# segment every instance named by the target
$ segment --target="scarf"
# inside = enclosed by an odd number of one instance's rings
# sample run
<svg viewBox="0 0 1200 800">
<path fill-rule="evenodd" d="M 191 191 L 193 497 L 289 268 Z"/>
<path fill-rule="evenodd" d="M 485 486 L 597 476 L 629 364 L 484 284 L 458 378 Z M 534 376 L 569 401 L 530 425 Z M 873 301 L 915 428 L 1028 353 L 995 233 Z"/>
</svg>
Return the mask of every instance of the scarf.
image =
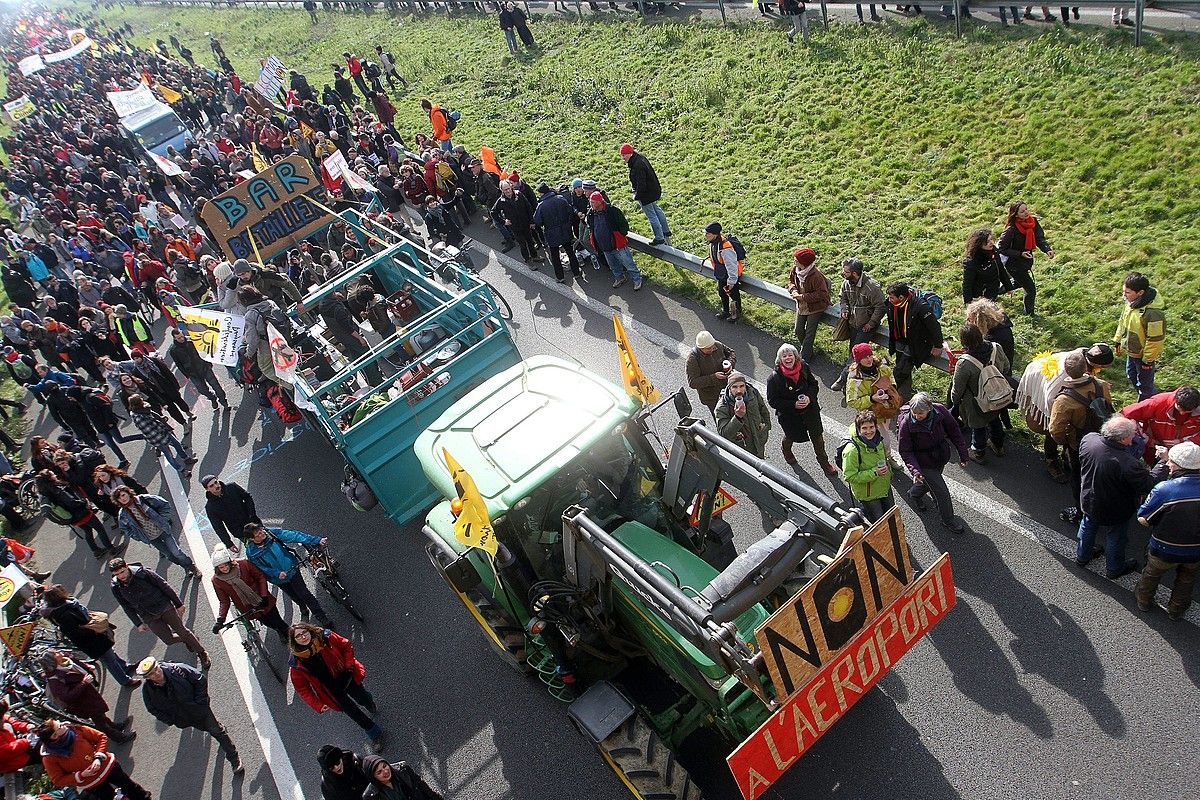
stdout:
<svg viewBox="0 0 1200 800">
<path fill-rule="evenodd" d="M 778 367 L 780 371 L 788 381 L 794 384 L 798 383 L 803 367 L 802 363 L 798 358 L 793 362 L 793 366 L 790 370 L 781 363 Z"/>
<path fill-rule="evenodd" d="M 877 425 L 875 436 L 869 439 L 858 433 L 858 437 L 863 444 L 872 449 L 876 448 L 882 440 L 882 433 Z"/>
<path fill-rule="evenodd" d="M 76 731 L 73 727 L 67 729 L 66 733 L 58 739 L 52 739 L 48 737 L 43 737 L 41 741 L 41 748 L 44 754 L 65 758 L 69 756 L 73 749 L 76 736 Z"/>
<path fill-rule="evenodd" d="M 864 367 L 860 362 L 856 362 L 854 366 L 856 376 L 862 379 L 874 380 L 880 375 L 880 361 L 876 358 L 870 367 Z"/>
<path fill-rule="evenodd" d="M 289 648 L 294 656 L 301 660 L 305 660 L 318 655 L 325 646 L 325 642 L 323 636 L 315 635 L 311 637 L 308 647 L 301 647 L 292 639 L 289 640 Z"/>
<path fill-rule="evenodd" d="M 228 574 L 222 574 L 214 569 L 214 578 L 227 584 L 238 600 L 248 607 L 253 608 L 264 599 L 248 585 L 242 578 L 235 562 L 234 567 Z"/>
<path fill-rule="evenodd" d="M 1036 246 L 1036 238 L 1035 234 L 1037 222 L 1036 218 L 1031 215 L 1025 220 L 1015 219 L 1014 225 L 1018 231 L 1024 235 L 1025 239 L 1024 246 L 1024 250 L 1032 252 Z"/>
<path fill-rule="evenodd" d="M 896 322 L 896 329 L 894 337 L 897 340 L 903 340 L 907 338 L 907 313 L 911 296 L 911 292 L 901 304 L 892 306 L 893 315 Z"/>
</svg>

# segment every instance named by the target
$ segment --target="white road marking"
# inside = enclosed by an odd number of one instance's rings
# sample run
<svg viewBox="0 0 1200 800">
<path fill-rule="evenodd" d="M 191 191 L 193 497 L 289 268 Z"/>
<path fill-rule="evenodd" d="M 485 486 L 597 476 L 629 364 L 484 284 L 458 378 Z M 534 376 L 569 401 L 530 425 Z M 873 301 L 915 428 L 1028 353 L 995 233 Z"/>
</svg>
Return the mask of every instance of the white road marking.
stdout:
<svg viewBox="0 0 1200 800">
<path fill-rule="evenodd" d="M 946 475 L 945 479 L 953 499 L 977 514 L 1012 532 L 1025 538 L 1062 557 L 1073 560 L 1075 555 L 1075 541 L 1026 515 L 1006 507 L 971 487 Z M 576 283 L 560 284 L 547 274 L 530 270 L 526 265 L 479 242 L 473 242 L 474 249 L 489 258 L 489 262 L 521 275 L 600 315 L 609 316 L 614 312 L 621 313 L 624 325 L 655 345 L 674 352 L 685 360 L 691 350 L 689 346 L 611 306 L 589 296 L 576 288 Z M 827 430 L 844 430 L 848 424 L 822 413 L 823 424 Z M 610 274 L 607 270 L 594 271 L 586 263 L 584 267 L 590 280 L 607 280 Z M 1137 574 L 1133 573 L 1114 581 L 1132 592 L 1137 581 Z M 1185 616 L 1187 621 L 1200 625 L 1200 606 L 1194 602 Z M 1104 563 L 1102 557 L 1087 569 L 1103 577 Z M 1156 599 L 1165 606 L 1170 592 L 1161 585 Z M 750 380 L 765 396 L 765 385 L 758 380 Z"/>
<path fill-rule="evenodd" d="M 250 666 L 248 656 L 242 645 L 239 628 L 235 627 L 222 632 L 221 637 L 263 753 L 265 763 L 272 775 L 279 795 L 284 800 L 305 800 L 304 789 L 298 780 L 269 705 L 265 699 L 257 676 Z M 216 595 L 211 583 L 212 569 L 207 547 L 197 524 L 181 481 L 176 471 L 160 457 L 159 462 L 174 505 L 182 521 L 182 529 L 194 561 L 203 574 L 203 590 L 215 619 L 219 606 Z"/>
</svg>

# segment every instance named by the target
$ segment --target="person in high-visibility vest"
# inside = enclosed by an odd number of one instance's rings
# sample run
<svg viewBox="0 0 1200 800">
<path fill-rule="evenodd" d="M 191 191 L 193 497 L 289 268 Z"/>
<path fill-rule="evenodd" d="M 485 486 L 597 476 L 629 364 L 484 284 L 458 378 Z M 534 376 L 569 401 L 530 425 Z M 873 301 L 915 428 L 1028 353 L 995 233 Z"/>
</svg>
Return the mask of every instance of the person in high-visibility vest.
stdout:
<svg viewBox="0 0 1200 800">
<path fill-rule="evenodd" d="M 729 238 L 723 234 L 721 223 L 713 222 L 705 227 L 704 236 L 709 243 L 710 255 L 707 261 L 714 271 L 722 306 L 722 311 L 717 318 L 735 321 L 741 316 L 740 280 L 744 266 Z M 730 306 L 731 300 L 733 304 L 732 312 Z"/>
</svg>

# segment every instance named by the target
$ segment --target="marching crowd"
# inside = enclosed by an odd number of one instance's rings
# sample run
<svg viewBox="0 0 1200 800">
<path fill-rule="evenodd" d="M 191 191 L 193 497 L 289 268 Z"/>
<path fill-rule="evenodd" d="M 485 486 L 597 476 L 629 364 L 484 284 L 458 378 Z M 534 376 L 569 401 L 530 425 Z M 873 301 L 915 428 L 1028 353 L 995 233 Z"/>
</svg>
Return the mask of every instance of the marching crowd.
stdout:
<svg viewBox="0 0 1200 800">
<path fill-rule="evenodd" d="M 219 742 L 235 774 L 243 771 L 236 747 L 210 707 L 207 650 L 186 624 L 180 591 L 156 571 L 127 557 L 131 541 L 150 548 L 197 580 L 202 575 L 179 541 L 178 509 L 135 480 L 122 444 L 142 440 L 185 479 L 198 459 L 188 445 L 193 414 L 176 371 L 221 414 L 231 409 L 224 383 L 187 337 L 180 308 L 208 300 L 247 317 L 244 366 L 228 375 L 284 417 L 293 408 L 265 345 L 267 323 L 303 338 L 283 310 L 302 301 L 303 290 L 338 275 L 388 235 L 363 243 L 341 221 L 270 263 L 224 259 L 201 216 L 207 202 L 271 161 L 299 153 L 321 171 L 326 158 L 341 152 L 354 176 L 323 174 L 334 208 L 358 207 L 385 232 L 421 225 L 432 242 L 461 245 L 467 225 L 488 224 L 535 270 L 548 260 L 559 283 L 607 268 L 614 288 L 645 284 L 628 246 L 629 220 L 605 189 L 588 179 L 534 187 L 484 146 L 476 158 L 453 139 L 461 114 L 429 99 L 421 101 L 431 127 L 406 144 L 385 86 L 408 85 L 390 52 L 377 44 L 374 61 L 347 51 L 320 92 L 294 69 L 279 97 L 265 100 L 237 76 L 218 39 L 209 42 L 218 69 L 207 69 L 174 37 L 149 51 L 132 45 L 125 30 L 101 30 L 88 27 L 99 52 L 24 75 L 15 67 L 25 50 L 7 47 L 10 95 L 27 95 L 38 109 L 0 142 L 9 159 L 0 176 L 18 224 L 0 223 L 0 276 L 11 303 L 1 320 L 4 366 L 63 431 L 55 440 L 31 436 L 28 463 L 45 518 L 76 532 L 112 575 L 106 587 L 136 629 L 188 647 L 198 665 L 149 658 L 130 666 L 116 652 L 110 623 L 44 574 L 28 570 L 39 586 L 37 608 L 74 648 L 101 663 L 123 688 L 140 688 L 148 712 L 170 725 L 207 731 Z M 825 475 L 842 476 L 867 516 L 875 520 L 894 505 L 892 482 L 908 474 L 910 503 L 923 512 L 931 498 L 944 526 L 961 533 L 944 470 L 1002 456 L 1015 414 L 1044 439 L 1048 473 L 1072 492 L 1062 519 L 1077 525 L 1079 565 L 1104 555 L 1109 578 L 1141 569 L 1136 602 L 1150 612 L 1163 574 L 1177 570 L 1167 612 L 1176 619 L 1188 609 L 1200 560 L 1200 391 L 1190 385 L 1159 392 L 1154 379 L 1166 336 L 1166 303 L 1145 275 L 1130 272 L 1123 283 L 1125 306 L 1110 341 L 1039 356 L 1018 374 L 1011 323 L 999 300 L 1020 289 L 1024 314 L 1036 314 L 1035 253 L 1055 257 L 1040 221 L 1019 201 L 1012 204 L 999 237 L 983 228 L 968 236 L 963 263 L 964 320 L 948 343 L 937 293 L 899 281 L 881 287 L 859 259 L 847 258 L 831 281 L 809 247 L 794 251 L 788 289 L 796 304 L 794 342 L 782 345 L 763 392 L 737 365 L 737 348 L 702 330 L 687 360 L 687 378 L 722 434 L 762 458 L 778 421 L 783 460 L 798 466 L 794 444 L 809 442 Z M 276 631 L 288 648 L 291 680 L 299 697 L 318 712 L 341 711 L 368 734 L 368 757 L 329 744 L 319 754 L 327 799 L 437 797 L 409 766 L 380 757 L 385 736 L 355 652 L 306 585 L 295 546 L 323 547 L 326 539 L 263 524 L 254 497 L 236 483 L 205 474 L 206 513 L 221 543 L 211 554 L 220 632 L 233 610 Z M 126 721 L 113 721 L 93 675 L 68 658 L 51 655 L 41 665 L 61 706 L 94 725 L 50 721 L 33 728 L 11 715 L 0 730 L 5 771 L 40 762 L 55 785 L 101 798 L 149 796 L 108 748 L 134 739 Z M 104 92 L 154 86 L 200 134 L 166 153 L 173 175 L 149 163 L 121 130 Z M 832 385 L 855 415 L 848 430 L 825 432 L 812 362 L 817 326 L 835 301 L 842 311 L 834 339 L 848 343 L 848 360 Z M 747 251 L 731 230 L 714 221 L 703 230 L 724 321 L 738 321 Z M 368 348 L 360 324 L 376 325 L 370 292 L 333 293 L 317 310 L 330 336 L 352 359 Z M 631 143 L 617 149 L 628 167 L 630 188 L 659 245 L 672 239 L 656 169 Z M 0 495 L 9 524 L 22 530 L 18 442 L 9 440 Z M 954 368 L 946 398 L 913 391 L 912 373 L 944 355 Z M 1121 355 L 1138 402 L 1116 411 L 1104 373 Z M 1127 553 L 1127 532 L 1134 519 L 1152 530 L 1145 565 Z M 305 621 L 290 625 L 279 613 L 272 587 L 290 597 Z M 52 42 L 67 22 L 59 16 L 38 32 Z M 5 553 L 23 564 L 15 541 Z M 886 320 L 886 347 L 874 344 Z"/>
</svg>

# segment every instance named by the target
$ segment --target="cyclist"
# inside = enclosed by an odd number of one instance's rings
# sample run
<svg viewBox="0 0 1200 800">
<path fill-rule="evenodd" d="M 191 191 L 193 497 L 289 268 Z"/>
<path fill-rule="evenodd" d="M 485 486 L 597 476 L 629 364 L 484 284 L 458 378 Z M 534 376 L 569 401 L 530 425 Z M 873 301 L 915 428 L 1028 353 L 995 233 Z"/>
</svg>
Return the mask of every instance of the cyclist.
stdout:
<svg viewBox="0 0 1200 800">
<path fill-rule="evenodd" d="M 316 598 L 308 588 L 300 571 L 300 562 L 293 550 L 284 544 L 289 543 L 323 547 L 328 543 L 328 539 L 282 528 L 268 528 L 256 523 L 247 523 L 244 528 L 247 559 L 262 572 L 269 582 L 277 586 L 301 608 L 303 617 L 314 616 L 324 627 L 332 629 L 333 624 Z"/>
<path fill-rule="evenodd" d="M 247 615 L 249 619 L 256 619 L 277 632 L 283 641 L 287 642 L 287 626 L 278 613 L 275 599 L 270 592 L 263 572 L 247 560 L 234 558 L 234 554 L 227 547 L 219 545 L 213 550 L 212 561 L 214 572 L 212 583 L 220 603 L 216 621 L 213 627 L 214 634 L 219 633 L 224 624 L 231 602 L 240 614 Z"/>
</svg>

